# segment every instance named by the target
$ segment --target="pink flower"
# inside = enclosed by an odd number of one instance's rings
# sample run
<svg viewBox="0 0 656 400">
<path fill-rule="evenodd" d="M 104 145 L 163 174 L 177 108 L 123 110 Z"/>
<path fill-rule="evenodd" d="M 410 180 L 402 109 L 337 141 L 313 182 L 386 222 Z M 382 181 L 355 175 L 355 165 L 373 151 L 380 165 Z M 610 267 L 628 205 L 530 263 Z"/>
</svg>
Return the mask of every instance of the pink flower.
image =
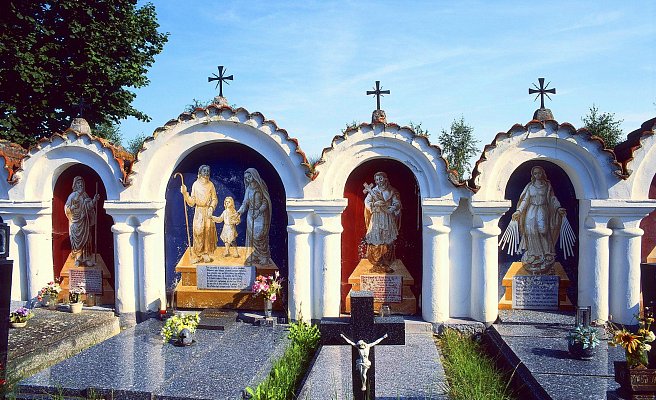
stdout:
<svg viewBox="0 0 656 400">
<path fill-rule="evenodd" d="M 270 301 L 273 302 L 275 302 L 277 298 L 275 293 L 272 295 L 271 296 Z"/>
</svg>

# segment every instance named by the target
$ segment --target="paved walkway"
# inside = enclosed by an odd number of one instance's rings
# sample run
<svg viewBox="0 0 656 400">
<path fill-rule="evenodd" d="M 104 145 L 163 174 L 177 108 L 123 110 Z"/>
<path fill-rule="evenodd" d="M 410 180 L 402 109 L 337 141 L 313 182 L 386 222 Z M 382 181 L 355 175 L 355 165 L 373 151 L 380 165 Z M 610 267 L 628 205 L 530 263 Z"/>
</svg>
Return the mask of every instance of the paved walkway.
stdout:
<svg viewBox="0 0 656 400">
<path fill-rule="evenodd" d="M 163 342 L 159 334 L 163 322 L 155 320 L 149 320 L 125 331 L 71 358 L 21 381 L 19 398 L 32 398 L 29 394 L 60 394 L 85 398 L 92 393 L 104 395 L 112 395 L 114 399 L 150 399 L 155 398 L 178 399 L 239 399 L 243 388 L 256 385 L 268 375 L 272 361 L 282 355 L 288 342 L 286 326 L 262 327 L 235 321 L 227 325 L 225 331 L 198 330 L 195 337 L 197 343 L 189 347 L 178 347 Z"/>
<path fill-rule="evenodd" d="M 402 346 L 376 346 L 376 398 L 388 400 L 397 399 L 434 399 L 445 400 L 449 398 L 446 394 L 447 384 L 437 347 L 433 340 L 431 324 L 417 321 L 406 320 L 406 344 Z M 351 377 L 351 346 L 323 346 L 320 351 L 300 393 L 299 399 L 321 400 L 326 399 L 339 400 L 352 398 Z"/>
</svg>

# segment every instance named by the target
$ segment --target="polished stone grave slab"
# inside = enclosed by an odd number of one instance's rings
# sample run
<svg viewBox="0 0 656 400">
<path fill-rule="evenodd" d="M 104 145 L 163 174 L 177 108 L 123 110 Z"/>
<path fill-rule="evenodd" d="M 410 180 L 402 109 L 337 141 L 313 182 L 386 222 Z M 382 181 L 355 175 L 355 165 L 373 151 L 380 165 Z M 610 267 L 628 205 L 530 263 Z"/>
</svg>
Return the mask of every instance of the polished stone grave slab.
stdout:
<svg viewBox="0 0 656 400">
<path fill-rule="evenodd" d="M 84 397 L 91 391 L 103 395 L 112 394 L 115 399 L 123 398 L 130 399 L 141 398 L 238 399 L 244 387 L 257 385 L 269 373 L 272 361 L 281 356 L 288 342 L 286 327 L 281 325 L 273 327 L 259 327 L 235 321 L 225 326 L 225 330 L 197 330 L 195 337 L 197 343 L 188 347 L 177 347 L 163 342 L 159 334 L 162 325 L 161 321 L 151 319 L 125 331 L 106 341 L 20 382 L 20 396 L 45 393 Z"/>
<path fill-rule="evenodd" d="M 431 324 L 424 322 L 405 319 L 406 329 L 405 345 L 393 346 L 382 346 L 376 349 L 376 399 L 432 399 L 447 400 L 447 384 L 437 347 L 433 340 Z M 316 400 L 350 398 L 352 390 L 351 385 L 351 347 L 346 346 L 324 346 L 320 348 L 298 398 Z"/>
<path fill-rule="evenodd" d="M 566 336 L 569 330 L 573 328 L 575 321 L 574 312 L 559 312 L 516 310 L 500 311 L 499 322 L 491 326 L 486 337 L 488 348 L 492 352 L 498 352 L 500 362 L 508 371 L 514 371 L 514 386 L 520 390 L 519 398 L 536 399 L 620 399 L 619 386 L 614 380 L 613 361 L 624 360 L 623 349 L 608 346 L 606 333 L 599 327 L 602 339 L 592 360 L 580 360 L 572 358 L 568 353 Z"/>
</svg>

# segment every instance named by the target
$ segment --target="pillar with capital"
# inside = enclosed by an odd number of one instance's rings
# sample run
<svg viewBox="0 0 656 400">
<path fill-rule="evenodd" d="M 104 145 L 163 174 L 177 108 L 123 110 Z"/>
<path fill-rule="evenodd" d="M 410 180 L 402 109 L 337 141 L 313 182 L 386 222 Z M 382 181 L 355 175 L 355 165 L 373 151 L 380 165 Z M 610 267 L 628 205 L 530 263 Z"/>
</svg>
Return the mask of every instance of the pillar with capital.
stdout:
<svg viewBox="0 0 656 400">
<path fill-rule="evenodd" d="M 123 222 L 117 222 L 111 227 L 114 237 L 115 281 L 115 292 L 116 294 L 115 305 L 117 313 L 122 316 L 135 314 L 137 310 L 137 302 L 138 294 L 135 290 L 135 284 L 138 273 L 135 263 L 135 249 L 133 243 L 135 228 L 127 223 Z"/>
<path fill-rule="evenodd" d="M 609 314 L 609 240 L 612 230 L 607 227 L 608 217 L 587 217 L 581 237 L 579 252 L 578 306 L 591 306 L 591 320 L 603 322 L 608 320 Z"/>
<path fill-rule="evenodd" d="M 21 228 L 25 235 L 27 275 L 27 291 L 29 299 L 36 296 L 39 290 L 54 280 L 52 246 L 52 229 L 51 214 L 42 214 L 26 218 L 26 225 Z"/>
<path fill-rule="evenodd" d="M 449 218 L 458 205 L 452 200 L 422 199 L 422 210 L 424 223 L 422 235 L 423 241 L 422 295 L 421 299 L 422 315 L 423 319 L 430 322 L 445 322 L 450 316 L 450 291 L 449 234 L 451 230 L 449 226 Z"/>
<path fill-rule="evenodd" d="M 142 291 L 140 295 L 139 311 L 147 316 L 149 316 L 159 313 L 166 305 L 166 288 L 164 266 L 165 264 L 164 253 L 163 219 L 156 216 L 150 218 L 136 229 L 138 236 L 139 248 L 138 252 L 139 266 L 139 281 L 142 282 Z"/>
<path fill-rule="evenodd" d="M 475 227 L 470 231 L 472 236 L 472 261 L 470 314 L 473 319 L 487 323 L 492 323 L 498 318 L 498 274 L 499 269 L 498 262 L 498 237 L 501 231 L 498 225 L 501 217 L 510 207 L 511 201 L 473 201 L 472 206 Z"/>
<path fill-rule="evenodd" d="M 288 224 L 287 230 L 288 234 L 288 253 L 289 257 L 288 282 L 288 305 L 289 315 L 292 320 L 298 320 L 302 317 L 306 321 L 316 318 L 312 313 L 311 277 L 310 270 L 312 258 L 310 242 L 310 235 L 314 228 L 309 223 L 309 217 L 312 211 L 301 204 L 297 204 L 288 200 L 287 204 Z"/>
<path fill-rule="evenodd" d="M 315 229 L 315 235 L 316 251 L 314 256 L 313 283 L 313 289 L 315 293 L 320 294 L 318 303 L 315 298 L 313 313 L 316 318 L 329 317 L 339 317 L 340 313 L 341 285 L 341 234 L 343 230 L 341 219 L 342 214 L 347 204 L 347 199 L 338 199 L 333 201 L 327 201 L 320 204 L 315 204 L 315 213 L 318 218 L 318 225 Z"/>
</svg>

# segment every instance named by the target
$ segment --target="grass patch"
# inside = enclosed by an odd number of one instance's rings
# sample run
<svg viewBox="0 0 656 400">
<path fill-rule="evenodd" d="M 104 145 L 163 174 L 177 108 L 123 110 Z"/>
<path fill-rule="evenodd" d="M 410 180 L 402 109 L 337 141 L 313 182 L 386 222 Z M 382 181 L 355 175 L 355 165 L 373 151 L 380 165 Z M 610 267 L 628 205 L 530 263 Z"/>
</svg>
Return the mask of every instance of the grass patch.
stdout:
<svg viewBox="0 0 656 400">
<path fill-rule="evenodd" d="M 500 370 L 495 367 L 493 360 L 484 353 L 481 345 L 468 336 L 451 329 L 447 329 L 438 340 L 443 353 L 445 372 L 450 385 L 449 392 L 450 397 L 455 400 L 509 400 L 513 399 L 503 374 Z"/>
<path fill-rule="evenodd" d="M 290 343 L 282 357 L 273 363 L 271 372 L 267 378 L 254 389 L 250 387 L 246 388 L 246 392 L 254 400 L 278 400 L 293 399 L 296 388 L 306 371 L 319 343 L 320 335 L 318 327 L 301 321 L 299 322 L 290 324 L 290 331 L 289 335 Z"/>
</svg>

